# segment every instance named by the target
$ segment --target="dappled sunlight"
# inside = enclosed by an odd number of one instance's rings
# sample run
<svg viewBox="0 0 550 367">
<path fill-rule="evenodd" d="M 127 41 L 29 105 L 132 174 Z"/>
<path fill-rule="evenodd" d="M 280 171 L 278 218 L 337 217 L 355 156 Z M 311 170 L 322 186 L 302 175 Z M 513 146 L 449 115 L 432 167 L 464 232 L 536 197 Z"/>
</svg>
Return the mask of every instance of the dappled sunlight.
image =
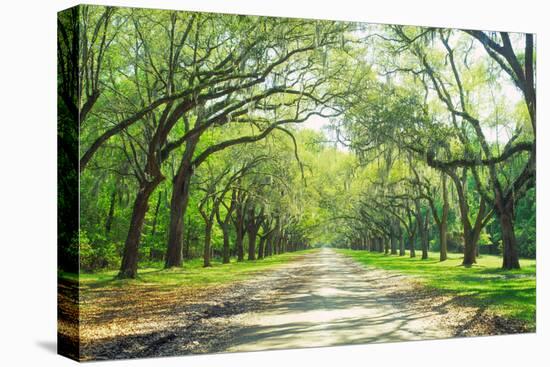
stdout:
<svg viewBox="0 0 550 367">
<path fill-rule="evenodd" d="M 462 296 L 468 296 L 467 300 L 470 304 L 487 306 L 488 310 L 497 312 L 502 315 L 523 320 L 530 327 L 534 327 L 536 304 L 536 273 L 535 260 L 529 259 L 520 259 L 524 266 L 519 270 L 507 271 L 500 268 L 501 259 L 497 256 L 485 255 L 477 259 L 477 265 L 467 268 L 458 265 L 462 258 L 457 254 L 452 254 L 449 260 L 441 262 L 424 261 L 407 257 L 397 257 L 363 251 L 337 250 L 365 265 L 390 270 L 397 273 L 415 277 L 417 281 L 436 290 Z M 437 257 L 437 254 L 431 253 L 431 257 Z"/>
<path fill-rule="evenodd" d="M 332 250 L 324 249 L 319 254 L 305 258 L 300 267 L 300 271 L 295 274 L 296 279 L 277 293 L 277 297 L 273 306 L 257 313 L 251 313 L 241 319 L 236 341 L 230 350 L 237 351 L 323 346 L 344 344 L 443 338 L 453 336 L 452 328 L 442 324 L 435 311 L 421 308 L 417 303 L 410 303 L 393 295 L 398 291 L 410 285 L 410 281 L 404 277 L 378 270 L 365 270 L 352 261 L 338 255 Z"/>
</svg>

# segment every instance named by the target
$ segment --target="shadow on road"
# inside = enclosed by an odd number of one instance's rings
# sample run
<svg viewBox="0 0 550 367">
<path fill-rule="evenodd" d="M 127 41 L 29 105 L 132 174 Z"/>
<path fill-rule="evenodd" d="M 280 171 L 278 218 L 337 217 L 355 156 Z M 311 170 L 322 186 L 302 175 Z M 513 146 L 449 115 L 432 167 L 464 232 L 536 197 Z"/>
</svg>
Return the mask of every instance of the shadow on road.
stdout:
<svg viewBox="0 0 550 367">
<path fill-rule="evenodd" d="M 243 323 L 230 351 L 244 351 L 336 345 L 441 338 L 452 336 L 452 332 L 438 324 L 434 317 L 438 312 L 420 307 L 410 301 L 407 297 L 397 298 L 394 293 L 403 285 L 404 277 L 372 269 L 364 269 L 351 260 L 338 254 L 331 250 L 326 250 L 307 257 L 285 282 L 271 305 L 260 313 L 251 314 L 243 318 Z"/>
</svg>

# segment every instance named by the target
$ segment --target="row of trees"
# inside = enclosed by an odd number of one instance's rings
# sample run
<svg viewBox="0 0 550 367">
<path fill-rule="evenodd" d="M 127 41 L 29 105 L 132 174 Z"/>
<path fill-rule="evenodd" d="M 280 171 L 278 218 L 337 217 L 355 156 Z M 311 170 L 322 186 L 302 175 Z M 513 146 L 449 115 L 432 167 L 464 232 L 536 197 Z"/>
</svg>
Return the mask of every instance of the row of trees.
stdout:
<svg viewBox="0 0 550 367">
<path fill-rule="evenodd" d="M 226 150 L 197 168 L 190 182 L 190 192 L 188 206 L 184 220 L 185 231 L 182 235 L 181 257 L 186 259 L 202 256 L 204 267 L 210 266 L 214 253 L 224 263 L 229 263 L 231 257 L 236 257 L 237 261 L 261 259 L 271 255 L 305 248 L 309 243 L 297 225 L 301 213 L 296 209 L 301 203 L 300 185 L 297 181 L 301 180 L 299 165 L 291 151 L 292 141 L 285 140 L 286 133 L 280 130 L 273 138 L 253 146 L 235 147 Z M 113 242 L 123 243 L 126 227 L 123 220 L 131 214 L 131 205 L 127 200 L 130 196 L 128 181 L 114 176 L 107 183 L 86 194 L 83 218 L 83 227 L 88 229 L 84 243 L 87 252 L 85 266 L 89 270 L 104 266 L 112 266 L 119 261 L 119 253 L 124 249 L 113 246 Z M 171 220 L 170 185 L 161 183 L 145 217 L 142 237 L 137 257 L 143 261 L 157 261 L 166 259 L 166 236 Z"/>
<path fill-rule="evenodd" d="M 171 188 L 163 191 L 170 195 L 168 234 L 165 258 L 166 267 L 181 266 L 186 212 L 189 204 L 192 179 L 200 167 L 225 150 L 235 146 L 261 141 L 276 129 L 293 135 L 281 126 L 304 121 L 313 115 L 330 116 L 333 112 L 326 106 L 340 95 L 326 86 L 338 72 L 338 67 L 328 68 L 329 48 L 336 45 L 346 50 L 345 32 L 352 26 L 344 23 L 174 12 L 94 7 L 80 7 L 60 21 L 60 95 L 70 111 L 77 95 L 81 96 L 75 117 L 80 123 L 81 150 L 79 168 L 83 187 L 113 185 L 111 197 L 116 198 L 121 185 L 129 192 L 128 199 L 133 201 L 121 262 L 120 277 L 136 277 L 144 225 L 152 195 L 156 192 L 167 177 L 171 177 Z M 218 206 L 223 206 L 225 195 L 215 197 L 216 184 L 227 179 L 225 175 L 206 188 L 206 199 L 198 205 L 210 228 Z M 252 240 L 263 220 L 251 218 L 263 214 L 246 205 L 247 229 Z M 78 93 L 74 93 L 73 65 L 79 65 Z M 68 31 L 80 25 L 80 42 Z M 239 181 L 240 174 L 231 170 L 229 181 Z M 281 228 L 284 217 L 277 220 Z M 246 163 L 241 171 L 248 171 Z"/>
<path fill-rule="evenodd" d="M 341 140 L 360 156 L 362 160 L 371 164 L 374 156 L 381 168 L 373 189 L 364 199 L 356 210 L 360 221 L 369 221 L 370 225 L 361 227 L 376 238 L 388 238 L 391 250 L 395 254 L 395 236 L 402 239 L 401 232 L 405 232 L 411 256 L 415 256 L 414 237 L 420 237 L 423 259 L 428 256 L 428 234 L 431 224 L 438 232 L 441 261 L 446 259 L 450 207 L 456 206 L 464 249 L 464 266 L 475 264 L 479 241 L 485 227 L 494 221 L 498 222 L 498 233 L 494 237 L 502 243 L 503 269 L 519 268 L 516 221 L 529 222 L 531 232 L 528 239 L 530 248 L 522 253 L 534 254 L 534 214 L 536 111 L 534 76 L 534 48 L 532 35 L 511 35 L 505 32 L 495 33 L 391 26 L 372 30 L 367 37 L 376 52 L 376 72 L 387 79 L 383 82 L 366 80 L 363 94 L 346 106 L 346 116 L 337 127 Z M 532 211 L 518 218 L 518 208 L 527 205 Z"/>
<path fill-rule="evenodd" d="M 426 258 L 430 240 L 437 231 L 441 260 L 445 260 L 449 232 L 463 244 L 465 266 L 474 263 L 479 240 L 502 241 L 503 267 L 518 268 L 518 248 L 526 254 L 534 247 L 535 130 L 534 49 L 532 36 L 404 27 L 359 25 L 352 23 L 87 6 L 63 14 L 58 23 L 60 121 L 78 121 L 79 131 L 60 135 L 60 157 L 81 174 L 80 234 L 66 237 L 62 258 L 77 258 L 86 269 L 119 265 L 119 277 L 136 277 L 139 261 L 163 260 L 166 267 L 182 266 L 183 259 L 202 255 L 205 267 L 211 264 L 213 254 L 228 263 L 231 257 L 253 260 L 281 252 L 319 244 L 381 249 L 403 255 L 407 246 L 414 257 L 416 237 Z M 323 133 L 295 128 L 316 118 L 331 127 Z M 516 220 L 526 223 L 518 246 Z M 80 151 L 69 141 L 80 135 Z M 459 237 L 452 234 L 458 225 L 462 228 Z"/>
</svg>

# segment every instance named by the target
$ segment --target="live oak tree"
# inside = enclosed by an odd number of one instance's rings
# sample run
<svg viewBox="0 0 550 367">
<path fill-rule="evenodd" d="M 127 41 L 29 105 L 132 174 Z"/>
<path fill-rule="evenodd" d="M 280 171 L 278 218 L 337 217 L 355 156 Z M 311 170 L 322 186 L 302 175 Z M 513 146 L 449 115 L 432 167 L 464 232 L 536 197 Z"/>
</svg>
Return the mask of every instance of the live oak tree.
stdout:
<svg viewBox="0 0 550 367">
<path fill-rule="evenodd" d="M 362 25 L 338 22 L 83 6 L 80 14 L 70 13 L 59 23 L 60 77 L 60 121 L 80 121 L 80 131 L 61 131 L 60 140 L 61 162 L 74 165 L 82 187 L 80 249 L 68 250 L 64 257 L 79 255 L 82 269 L 119 268 L 120 278 L 135 277 L 141 264 L 179 268 L 185 259 L 202 257 L 204 266 L 243 260 L 256 261 L 279 253 L 324 245 L 379 252 L 387 256 L 430 256 L 430 250 L 439 251 L 439 261 L 446 261 L 449 252 L 463 252 L 463 264 L 470 267 L 484 251 L 502 252 L 504 269 L 519 267 L 518 256 L 534 256 L 536 105 L 534 83 L 535 45 L 531 35 L 404 27 Z M 66 142 L 80 132 L 81 151 Z M 84 32 L 80 44 L 75 44 L 74 32 Z M 81 73 L 70 73 L 79 64 Z"/>
<path fill-rule="evenodd" d="M 217 170 L 211 166 L 207 167 L 203 178 L 203 174 L 199 173 L 197 178 L 201 181 L 198 185 L 198 188 L 205 193 L 199 204 L 199 212 L 205 223 L 204 248 L 203 253 L 204 267 L 211 266 L 210 260 L 211 256 L 211 245 L 212 231 L 216 215 L 223 228 L 227 223 L 227 217 L 224 222 L 220 216 L 220 208 L 230 190 L 234 189 L 234 185 L 245 175 L 250 173 L 253 168 L 267 157 L 259 155 L 248 161 L 243 163 L 241 167 L 233 168 L 234 161 L 226 162 L 226 164 Z M 224 258 L 228 263 L 228 245 L 228 241 L 227 226 L 224 229 Z M 227 214 L 231 216 L 231 203 Z"/>
<path fill-rule="evenodd" d="M 510 34 L 500 33 L 501 44 L 495 43 L 494 37 L 480 32 L 469 32 L 486 46 L 489 58 L 473 57 L 473 40 L 462 33 L 446 30 L 391 26 L 369 35 L 380 40 L 375 44 L 387 54 L 380 53 L 380 73 L 393 81 L 393 75 L 402 75 L 410 91 L 404 90 L 398 98 L 382 91 L 403 88 L 387 83 L 379 87 L 380 92 L 367 94 L 368 102 L 353 102 L 348 110 L 348 124 L 343 125 L 343 130 L 352 137 L 353 148 L 362 152 L 379 148 L 381 143 L 390 141 L 400 148 L 414 152 L 430 166 L 447 174 L 457 189 L 464 230 L 465 252 L 464 265 L 475 263 L 475 251 L 480 232 L 491 216 L 493 207 L 500 221 L 505 254 L 503 264 L 504 269 L 518 267 L 513 231 L 513 213 L 514 201 L 520 198 L 534 183 L 534 127 L 525 128 L 523 121 L 519 120 L 505 144 L 489 141 L 486 135 L 488 122 L 482 121 L 478 115 L 487 113 L 476 109 L 476 101 L 485 104 L 491 88 L 507 74 L 523 94 L 527 110 L 533 111 L 535 104 L 529 97 L 535 93 L 527 77 L 533 73 L 532 55 L 533 51 L 532 36 L 525 36 L 525 52 L 530 55 L 523 66 L 514 49 L 519 43 L 518 37 L 513 36 L 514 42 L 510 42 Z M 472 177 L 476 181 L 479 200 L 477 220 L 470 224 L 470 209 L 464 194 L 464 178 Z M 475 75 L 482 72 L 491 75 L 488 83 L 479 82 Z M 497 119 L 496 126 L 502 123 L 498 120 L 499 106 L 493 103 L 494 112 L 487 117 Z M 361 126 L 368 127 L 367 133 L 361 136 Z M 438 102 L 447 110 L 447 115 L 437 106 Z M 523 168 L 518 168 L 518 159 L 523 162 Z M 486 64 L 497 69 L 486 69 Z"/>
<path fill-rule="evenodd" d="M 529 112 L 530 132 L 524 132 L 526 128 L 522 121 L 517 121 L 508 140 L 503 146 L 489 141 L 483 120 L 493 120 L 498 127 L 500 110 L 497 104 L 487 118 L 479 107 L 482 97 L 476 93 L 476 88 L 489 94 L 484 85 L 480 85 L 465 79 L 469 73 L 468 58 L 473 59 L 470 48 L 463 51 L 460 36 L 449 30 L 433 30 L 432 37 L 442 45 L 441 56 L 434 52 L 428 52 L 418 42 L 421 33 L 412 31 L 401 27 L 395 27 L 395 32 L 401 43 L 410 53 L 416 57 L 421 67 L 410 71 L 425 76 L 424 83 L 434 92 L 449 112 L 451 121 L 464 152 L 465 159 L 440 160 L 428 146 L 427 159 L 429 165 L 444 169 L 459 166 L 470 169 L 477 183 L 479 193 L 483 198 L 480 206 L 488 205 L 493 208 L 500 222 L 503 244 L 503 268 L 510 269 L 519 267 L 514 227 L 514 207 L 517 201 L 534 183 L 535 165 L 535 151 L 536 113 L 533 58 L 534 54 L 532 35 L 525 35 L 523 40 L 524 48 L 521 52 L 525 55 L 521 62 L 517 55 L 521 39 L 502 31 L 498 36 L 480 32 L 465 32 L 481 42 L 497 69 L 489 79 L 488 88 L 494 88 L 503 78 L 508 77 L 523 95 L 523 102 Z M 522 168 L 512 171 L 507 169 L 517 157 L 522 160 Z M 467 264 L 476 260 L 470 255 L 469 259 L 464 259 Z M 441 65 L 440 56 L 445 57 L 446 65 Z M 459 47 L 451 47 L 453 40 Z M 511 37 L 515 38 L 513 43 Z"/>
<path fill-rule="evenodd" d="M 162 164 L 172 152 L 183 146 L 182 157 L 173 182 L 171 216 L 166 263 L 166 267 L 181 265 L 182 221 L 187 203 L 189 182 L 193 170 L 209 156 L 232 145 L 260 140 L 278 125 L 306 120 L 309 115 L 322 113 L 311 104 L 325 103 L 330 92 L 316 97 L 312 95 L 322 84 L 319 79 L 306 79 L 304 69 L 313 70 L 311 57 L 300 64 L 294 58 L 302 53 L 311 52 L 333 41 L 334 35 L 342 33 L 339 27 L 334 25 L 313 27 L 295 27 L 295 33 L 286 33 L 290 20 L 265 20 L 235 21 L 235 33 L 225 39 L 209 27 L 221 27 L 218 17 L 211 16 L 201 19 L 191 16 L 180 19 L 181 13 L 169 17 L 169 27 L 165 29 L 147 18 L 132 13 L 133 36 L 128 39 L 135 42 L 132 84 L 136 85 L 137 97 L 145 107 L 122 117 L 119 123 L 102 134 L 92 143 L 81 159 L 82 170 L 100 146 L 113 136 L 126 131 L 137 122 L 150 126 L 140 140 L 132 136 L 131 150 L 138 167 L 139 185 L 121 267 L 120 277 L 134 277 L 137 269 L 137 254 L 144 220 L 150 195 L 164 179 Z M 206 131 L 234 121 L 239 116 L 250 115 L 251 109 L 265 98 L 265 110 L 276 111 L 279 104 L 283 118 L 261 127 L 258 134 L 238 137 L 209 147 L 197 157 L 193 157 L 201 136 Z M 182 132 L 170 142 L 169 137 L 178 120 L 184 120 Z M 164 42 L 152 41 L 149 35 L 155 35 L 154 28 L 165 34 Z M 250 39 L 251 29 L 266 29 L 273 26 L 273 32 L 256 32 L 258 40 Z M 273 101 L 276 95 L 293 95 L 293 104 L 281 97 L 280 103 Z M 289 39 L 298 43 L 297 48 L 287 49 Z M 266 54 L 265 49 L 276 50 L 277 45 L 282 45 L 280 51 Z M 252 117 L 248 116 L 245 121 L 260 126 Z M 190 51 L 183 46 L 194 39 Z M 186 78 L 174 78 L 179 73 L 183 73 Z M 235 41 L 246 36 L 246 43 Z M 265 39 L 271 33 L 275 39 Z M 159 51 L 153 50 L 153 45 L 159 47 Z M 275 84 L 279 80 L 285 80 L 285 83 Z M 156 99 L 160 92 L 165 96 Z"/>
<path fill-rule="evenodd" d="M 266 33 L 258 33 L 259 40 L 250 39 L 248 32 L 246 42 L 250 44 L 246 49 L 246 55 L 239 57 L 239 68 L 230 70 L 240 77 L 247 76 L 240 83 L 236 91 L 230 91 L 223 100 L 215 104 L 204 106 L 205 118 L 198 119 L 191 134 L 189 129 L 181 139 L 188 135 L 186 148 L 175 177 L 172 195 L 171 221 L 166 258 L 166 267 L 181 266 L 182 221 L 187 203 L 189 182 L 194 170 L 211 155 L 233 145 L 255 142 L 262 139 L 279 126 L 304 121 L 312 115 L 324 113 L 320 109 L 334 97 L 333 93 L 321 90 L 325 76 L 311 77 L 311 73 L 315 70 L 318 57 L 313 51 L 334 42 L 334 36 L 340 36 L 342 30 L 332 24 L 325 26 L 318 25 L 313 29 L 304 25 L 291 28 L 294 32 L 288 32 L 288 21 L 274 21 L 270 22 L 266 20 L 255 25 L 264 32 L 274 35 L 274 39 L 266 39 Z M 250 124 L 258 133 L 226 140 L 210 146 L 193 158 L 197 143 L 204 132 L 217 126 L 228 124 Z M 294 48 L 288 49 L 289 39 L 297 43 Z M 267 52 L 256 47 L 270 48 L 273 53 Z M 271 114 L 273 119 L 265 118 Z"/>
</svg>

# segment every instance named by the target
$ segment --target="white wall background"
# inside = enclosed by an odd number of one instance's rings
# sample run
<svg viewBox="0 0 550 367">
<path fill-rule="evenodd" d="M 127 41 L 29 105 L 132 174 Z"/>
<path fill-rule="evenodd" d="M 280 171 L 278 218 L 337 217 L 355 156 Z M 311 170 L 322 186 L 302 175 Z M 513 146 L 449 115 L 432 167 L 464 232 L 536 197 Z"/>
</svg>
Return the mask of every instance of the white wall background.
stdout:
<svg viewBox="0 0 550 367">
<path fill-rule="evenodd" d="M 53 1 L 4 0 L 0 4 L 0 312 L 0 366 L 30 365 L 63 366 L 75 363 L 55 355 L 56 320 L 56 11 L 77 4 L 67 0 Z M 537 32 L 537 58 L 539 115 L 538 178 L 538 329 L 537 334 L 329 348 L 240 354 L 231 354 L 108 362 L 103 366 L 177 366 L 298 366 L 370 365 L 443 366 L 531 366 L 548 365 L 549 325 L 549 252 L 550 228 L 547 224 L 549 220 L 549 167 L 547 163 L 550 133 L 550 106 L 544 102 L 550 100 L 550 26 L 545 1 L 465 0 L 444 1 L 396 0 L 341 0 L 324 2 L 312 0 L 112 0 L 98 1 L 88 0 L 88 3 L 284 16 L 499 30 Z"/>
</svg>

